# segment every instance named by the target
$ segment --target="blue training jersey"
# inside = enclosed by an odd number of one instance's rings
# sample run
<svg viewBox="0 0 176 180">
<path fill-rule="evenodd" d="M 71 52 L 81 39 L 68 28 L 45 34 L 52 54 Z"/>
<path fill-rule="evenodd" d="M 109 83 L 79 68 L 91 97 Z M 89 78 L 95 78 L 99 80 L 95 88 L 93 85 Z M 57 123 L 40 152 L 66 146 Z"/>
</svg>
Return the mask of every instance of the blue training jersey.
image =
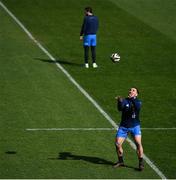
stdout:
<svg viewBox="0 0 176 180">
<path fill-rule="evenodd" d="M 121 126 L 128 128 L 134 127 L 138 125 L 140 125 L 139 113 L 141 108 L 141 101 L 139 99 L 135 98 L 126 98 L 121 101 L 118 101 L 117 106 L 118 106 L 118 110 L 122 112 L 120 127 Z"/>
<path fill-rule="evenodd" d="M 87 16 L 85 16 L 83 22 L 81 29 L 80 36 L 85 35 L 96 34 L 98 29 L 98 20 L 97 16 L 91 15 Z"/>
</svg>

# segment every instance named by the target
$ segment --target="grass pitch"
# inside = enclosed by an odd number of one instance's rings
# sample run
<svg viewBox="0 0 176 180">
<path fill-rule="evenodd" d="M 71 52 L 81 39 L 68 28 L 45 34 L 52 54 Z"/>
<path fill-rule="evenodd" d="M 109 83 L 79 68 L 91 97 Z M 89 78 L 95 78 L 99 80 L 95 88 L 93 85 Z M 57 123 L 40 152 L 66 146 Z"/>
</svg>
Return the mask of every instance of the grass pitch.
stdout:
<svg viewBox="0 0 176 180">
<path fill-rule="evenodd" d="M 127 90 L 132 86 L 137 86 L 141 90 L 140 97 L 143 102 L 143 108 L 141 112 L 142 127 L 175 127 L 175 78 L 176 74 L 175 67 L 176 63 L 175 58 L 176 44 L 172 30 L 176 27 L 174 22 L 169 32 L 165 26 L 170 23 L 162 20 L 164 5 L 164 19 L 175 17 L 172 10 L 173 1 L 168 1 L 167 5 L 161 0 L 157 0 L 157 10 L 158 24 L 151 21 L 156 17 L 153 10 L 148 12 L 151 6 L 155 9 L 156 2 L 150 1 L 139 1 L 135 0 L 132 4 L 128 1 L 86 0 L 58 0 L 45 1 L 39 0 L 3 0 L 4 4 L 14 13 L 25 26 L 74 78 L 103 108 L 118 124 L 121 116 L 117 112 L 114 97 L 118 95 L 126 96 Z M 0 178 L 122 178 L 143 178 L 160 178 L 147 164 L 143 172 L 135 171 L 138 163 L 135 152 L 128 143 L 124 144 L 126 168 L 112 169 L 112 163 L 116 161 L 116 155 L 114 145 L 114 139 L 115 131 L 50 131 L 28 132 L 25 128 L 80 128 L 91 127 L 95 128 L 112 127 L 109 123 L 63 74 L 55 65 L 26 35 L 20 28 L 7 14 L 0 6 L 0 17 L 1 21 L 0 36 L 0 124 L 1 129 L 0 134 Z M 143 130 L 143 143 L 145 153 L 164 174 L 168 178 L 175 178 L 175 154 L 176 130 L 152 131 Z M 92 6 L 100 21 L 100 28 L 98 34 L 97 59 L 99 69 L 83 69 L 83 52 L 82 45 L 79 41 L 79 32 L 83 17 L 83 8 L 88 5 Z M 121 63 L 113 64 L 109 58 L 110 54 L 117 51 L 121 56 Z M 150 15 L 147 20 L 144 12 Z M 133 11 L 129 8 L 133 6 Z"/>
</svg>

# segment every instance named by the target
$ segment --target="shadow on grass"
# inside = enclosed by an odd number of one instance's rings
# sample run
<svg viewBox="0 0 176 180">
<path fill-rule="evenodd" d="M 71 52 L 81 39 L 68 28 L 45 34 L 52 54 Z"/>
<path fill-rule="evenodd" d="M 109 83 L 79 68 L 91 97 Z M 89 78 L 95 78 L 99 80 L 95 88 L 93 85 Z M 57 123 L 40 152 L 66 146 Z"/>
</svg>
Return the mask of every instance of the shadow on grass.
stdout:
<svg viewBox="0 0 176 180">
<path fill-rule="evenodd" d="M 81 160 L 96 164 L 112 165 L 114 164 L 113 162 L 109 161 L 106 160 L 101 158 L 89 156 L 75 155 L 69 152 L 60 152 L 58 158 L 56 159 L 63 160 Z"/>
<path fill-rule="evenodd" d="M 78 67 L 83 67 L 84 65 L 85 64 L 80 64 L 72 62 L 71 62 L 64 60 L 59 60 L 55 59 L 57 60 L 55 61 L 48 59 L 36 58 L 34 59 L 39 60 L 46 63 L 58 63 L 62 65 L 68 65 Z"/>
<path fill-rule="evenodd" d="M 9 154 L 13 155 L 18 153 L 15 151 L 7 151 L 4 153 Z"/>
<path fill-rule="evenodd" d="M 80 160 L 88 162 L 95 164 L 98 164 L 112 166 L 113 168 L 114 163 L 110 161 L 106 160 L 102 158 L 89 156 L 77 155 L 73 154 L 69 152 L 60 152 L 58 156 L 59 157 L 53 158 L 47 158 L 50 160 Z M 137 171 L 139 171 L 139 169 L 131 166 L 125 165 L 124 167 L 136 170 Z M 121 168 L 123 168 L 122 166 Z"/>
</svg>

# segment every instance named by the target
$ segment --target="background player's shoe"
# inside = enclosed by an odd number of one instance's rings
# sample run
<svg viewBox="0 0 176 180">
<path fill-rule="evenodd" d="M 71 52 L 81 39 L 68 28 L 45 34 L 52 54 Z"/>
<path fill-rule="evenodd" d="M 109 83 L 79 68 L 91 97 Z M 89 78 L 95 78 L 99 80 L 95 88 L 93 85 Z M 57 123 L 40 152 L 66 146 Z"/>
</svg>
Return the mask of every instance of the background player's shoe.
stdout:
<svg viewBox="0 0 176 180">
<path fill-rule="evenodd" d="M 95 63 L 93 63 L 93 68 L 97 68 L 99 66 Z"/>
<path fill-rule="evenodd" d="M 85 67 L 88 68 L 89 68 L 89 64 L 87 63 L 85 63 Z"/>
</svg>

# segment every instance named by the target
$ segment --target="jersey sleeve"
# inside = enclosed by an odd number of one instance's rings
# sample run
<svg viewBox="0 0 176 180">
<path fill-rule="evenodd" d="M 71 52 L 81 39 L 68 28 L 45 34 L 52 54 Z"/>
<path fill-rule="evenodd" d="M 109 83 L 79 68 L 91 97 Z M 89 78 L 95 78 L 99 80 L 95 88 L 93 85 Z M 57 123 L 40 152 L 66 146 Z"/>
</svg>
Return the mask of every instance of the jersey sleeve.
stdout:
<svg viewBox="0 0 176 180">
<path fill-rule="evenodd" d="M 123 98 L 122 102 L 121 100 L 118 100 L 117 104 L 117 108 L 120 112 L 121 111 L 124 109 L 125 104 L 125 100 Z"/>
<path fill-rule="evenodd" d="M 85 23 L 86 19 L 84 16 L 83 22 L 81 27 L 80 36 L 83 36 L 85 27 Z"/>
<path fill-rule="evenodd" d="M 131 99 L 131 104 L 132 110 L 137 111 L 135 110 L 139 111 L 141 108 L 141 104 L 142 104 L 140 100 Z"/>
</svg>

